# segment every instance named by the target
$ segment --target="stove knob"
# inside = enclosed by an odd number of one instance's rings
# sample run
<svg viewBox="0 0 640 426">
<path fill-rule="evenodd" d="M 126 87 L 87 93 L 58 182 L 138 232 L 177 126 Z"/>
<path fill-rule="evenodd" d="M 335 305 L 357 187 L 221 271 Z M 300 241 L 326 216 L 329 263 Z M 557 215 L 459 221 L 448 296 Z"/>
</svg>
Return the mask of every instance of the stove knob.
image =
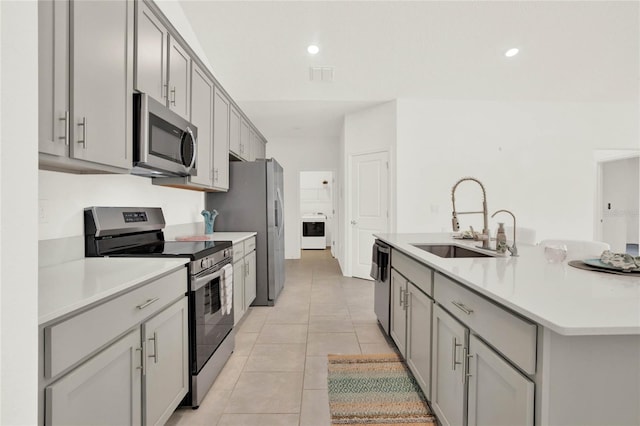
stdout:
<svg viewBox="0 0 640 426">
<path fill-rule="evenodd" d="M 205 269 L 205 268 L 209 267 L 207 265 L 207 259 L 202 259 L 201 262 L 201 268 Z"/>
</svg>

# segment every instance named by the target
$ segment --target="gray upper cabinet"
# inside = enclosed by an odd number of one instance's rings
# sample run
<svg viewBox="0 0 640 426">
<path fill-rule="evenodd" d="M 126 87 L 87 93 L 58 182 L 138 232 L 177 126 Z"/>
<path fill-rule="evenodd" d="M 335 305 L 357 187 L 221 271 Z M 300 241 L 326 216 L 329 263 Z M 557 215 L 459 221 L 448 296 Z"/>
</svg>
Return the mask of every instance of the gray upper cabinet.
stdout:
<svg viewBox="0 0 640 426">
<path fill-rule="evenodd" d="M 218 190 L 225 191 L 229 189 L 229 165 L 228 161 L 230 137 L 230 118 L 231 108 L 230 101 L 218 87 L 216 86 L 214 98 L 214 118 L 213 141 L 213 188 Z"/>
<path fill-rule="evenodd" d="M 262 159 L 266 158 L 266 143 L 262 138 L 258 136 L 255 141 L 255 143 L 253 147 L 253 155 L 254 159 Z"/>
<path fill-rule="evenodd" d="M 230 112 L 230 128 L 229 130 L 230 134 L 229 151 L 239 157 L 241 156 L 241 116 L 237 109 L 232 105 Z"/>
<path fill-rule="evenodd" d="M 71 132 L 73 136 L 71 146 L 71 154 L 73 158 L 125 168 L 130 168 L 132 163 L 132 100 L 134 15 L 133 0 L 115 2 L 109 1 L 75 2 L 71 3 L 72 12 L 71 63 L 71 87 L 72 95 Z"/>
<path fill-rule="evenodd" d="M 198 129 L 197 141 L 197 176 L 191 176 L 191 182 L 199 184 L 207 187 L 211 186 L 213 174 L 211 165 L 212 155 L 212 149 L 214 126 L 213 104 L 215 87 L 213 83 L 200 67 L 193 63 L 191 80 L 192 84 L 192 93 L 191 97 L 192 105 L 192 113 L 191 120 Z"/>
<path fill-rule="evenodd" d="M 251 140 L 250 126 L 246 120 L 241 116 L 240 125 L 240 150 L 239 155 L 242 159 L 249 160 L 249 148 Z"/>
<path fill-rule="evenodd" d="M 170 37 L 169 44 L 169 54 L 168 58 L 169 64 L 169 78 L 168 82 L 169 92 L 169 107 L 178 114 L 185 118 L 189 119 L 190 91 L 190 87 L 189 83 L 191 59 L 186 51 L 175 38 Z"/>
<path fill-rule="evenodd" d="M 167 93 L 167 55 L 169 32 L 144 1 L 137 1 L 136 47 L 136 90 L 145 93 L 162 103 L 166 103 Z"/>
<path fill-rule="evenodd" d="M 67 171 L 127 173 L 132 164 L 132 115 L 134 13 L 133 0 L 116 2 L 106 1 L 82 2 L 39 2 L 39 147 L 41 168 Z"/>
<path fill-rule="evenodd" d="M 57 1 L 38 2 L 39 39 L 38 44 L 39 68 L 39 152 L 60 156 L 68 156 L 69 146 L 69 74 L 68 70 L 69 58 L 69 3 Z"/>
</svg>

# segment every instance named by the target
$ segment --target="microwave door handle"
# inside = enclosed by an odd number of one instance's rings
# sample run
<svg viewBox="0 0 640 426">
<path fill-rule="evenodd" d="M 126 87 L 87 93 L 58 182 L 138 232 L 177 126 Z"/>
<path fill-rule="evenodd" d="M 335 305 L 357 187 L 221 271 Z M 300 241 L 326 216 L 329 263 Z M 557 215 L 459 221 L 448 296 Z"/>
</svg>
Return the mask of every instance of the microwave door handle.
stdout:
<svg viewBox="0 0 640 426">
<path fill-rule="evenodd" d="M 192 146 L 192 150 L 193 154 L 191 159 L 191 163 L 189 164 L 188 169 L 192 169 L 194 166 L 196 161 L 196 157 L 197 145 L 195 137 L 192 131 L 188 126 L 185 131 L 190 135 L 190 138 Z"/>
</svg>

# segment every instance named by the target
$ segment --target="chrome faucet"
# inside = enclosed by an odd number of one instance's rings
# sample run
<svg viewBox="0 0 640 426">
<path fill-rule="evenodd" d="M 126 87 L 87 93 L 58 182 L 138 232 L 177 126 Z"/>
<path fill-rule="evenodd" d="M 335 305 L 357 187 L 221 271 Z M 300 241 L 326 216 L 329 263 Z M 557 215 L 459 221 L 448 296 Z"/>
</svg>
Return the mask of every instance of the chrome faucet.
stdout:
<svg viewBox="0 0 640 426">
<path fill-rule="evenodd" d="M 483 214 L 483 226 L 484 228 L 480 237 L 479 238 L 482 242 L 482 248 L 489 249 L 489 244 L 490 238 L 488 224 L 488 213 L 486 197 L 486 191 L 483 184 L 478 179 L 471 177 L 464 177 L 455 183 L 452 189 L 452 204 L 453 208 L 452 217 L 452 227 L 454 232 L 459 231 L 459 223 L 456 215 L 465 214 Z M 477 211 L 457 212 L 455 205 L 455 192 L 459 184 L 464 181 L 473 181 L 479 184 L 482 190 L 483 198 L 483 211 Z"/>
<path fill-rule="evenodd" d="M 509 210 L 501 209 L 502 210 L 498 210 L 492 214 L 492 218 L 497 214 L 502 212 L 507 213 L 511 215 L 513 219 L 513 245 L 511 246 L 507 245 L 507 248 L 513 257 L 518 257 L 518 250 L 516 244 L 516 218 L 514 214 L 510 211 Z"/>
</svg>

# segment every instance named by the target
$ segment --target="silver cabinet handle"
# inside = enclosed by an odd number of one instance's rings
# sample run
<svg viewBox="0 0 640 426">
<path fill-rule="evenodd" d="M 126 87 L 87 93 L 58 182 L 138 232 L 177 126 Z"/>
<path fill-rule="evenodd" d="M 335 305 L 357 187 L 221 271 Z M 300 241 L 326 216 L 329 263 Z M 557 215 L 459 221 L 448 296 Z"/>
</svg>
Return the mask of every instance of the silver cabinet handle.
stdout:
<svg viewBox="0 0 640 426">
<path fill-rule="evenodd" d="M 152 355 L 148 355 L 148 358 L 154 358 L 154 363 L 158 364 L 158 351 L 157 338 L 157 334 L 155 331 L 153 334 L 153 337 L 148 339 L 149 340 L 153 340 L 154 353 Z"/>
<path fill-rule="evenodd" d="M 214 170 L 214 181 L 217 182 L 218 182 L 219 177 L 218 170 L 216 167 Z"/>
<path fill-rule="evenodd" d="M 65 111 L 65 113 L 64 117 L 60 117 L 58 121 L 64 121 L 65 124 L 64 129 L 64 134 L 63 136 L 59 136 L 58 139 L 62 139 L 65 141 L 65 145 L 67 146 L 69 145 L 70 131 L 70 122 L 69 117 L 70 119 L 69 111 Z"/>
<path fill-rule="evenodd" d="M 144 345 L 143 345 L 139 348 L 135 348 L 136 352 L 140 352 L 140 366 L 136 367 L 136 369 L 141 370 L 142 375 L 144 375 L 145 374 L 144 369 Z"/>
<path fill-rule="evenodd" d="M 470 309 L 460 302 L 452 301 L 451 303 L 462 311 L 466 314 L 469 315 L 473 313 L 474 312 L 473 309 Z"/>
<path fill-rule="evenodd" d="M 453 337 L 452 342 L 452 370 L 455 371 L 456 369 L 456 365 L 459 365 L 463 363 L 457 361 L 456 359 L 457 347 L 462 346 L 462 344 L 458 344 L 457 341 L 456 337 Z"/>
<path fill-rule="evenodd" d="M 176 104 L 176 87 L 173 87 L 171 91 L 172 96 L 171 103 L 171 104 L 175 106 Z"/>
<path fill-rule="evenodd" d="M 83 119 L 81 123 L 78 123 L 78 126 L 82 126 L 83 128 L 83 138 L 82 140 L 78 140 L 77 142 L 82 144 L 85 149 L 87 148 L 87 136 L 86 138 L 87 130 L 87 121 L 86 117 L 83 117 Z"/>
<path fill-rule="evenodd" d="M 468 362 L 469 364 L 469 359 L 473 357 L 473 355 L 469 354 L 469 352 L 468 348 L 464 347 L 463 350 L 463 365 L 462 384 L 466 383 L 467 379 L 473 375 L 469 373 L 469 369 Z"/>
<path fill-rule="evenodd" d="M 404 310 L 404 292 L 402 288 L 399 288 L 399 305 L 403 307 Z"/>
<path fill-rule="evenodd" d="M 166 84 L 162 84 L 161 91 L 161 95 L 163 98 L 167 98 L 168 96 L 168 83 L 164 83 Z"/>
<path fill-rule="evenodd" d="M 405 310 L 407 310 L 409 308 L 410 304 L 409 292 L 408 289 L 404 291 L 405 297 L 404 295 Z"/>
<path fill-rule="evenodd" d="M 245 265 L 244 268 L 244 273 L 245 271 L 244 275 L 246 278 L 249 274 L 249 265 Z"/>
<path fill-rule="evenodd" d="M 148 300 L 144 303 L 136 306 L 137 308 L 137 309 L 141 310 L 145 308 L 159 300 L 159 297 L 155 297 L 157 298 L 150 299 Z"/>
<path fill-rule="evenodd" d="M 352 220 L 349 222 L 353 225 L 356 225 L 357 223 L 357 221 L 353 220 Z"/>
</svg>

